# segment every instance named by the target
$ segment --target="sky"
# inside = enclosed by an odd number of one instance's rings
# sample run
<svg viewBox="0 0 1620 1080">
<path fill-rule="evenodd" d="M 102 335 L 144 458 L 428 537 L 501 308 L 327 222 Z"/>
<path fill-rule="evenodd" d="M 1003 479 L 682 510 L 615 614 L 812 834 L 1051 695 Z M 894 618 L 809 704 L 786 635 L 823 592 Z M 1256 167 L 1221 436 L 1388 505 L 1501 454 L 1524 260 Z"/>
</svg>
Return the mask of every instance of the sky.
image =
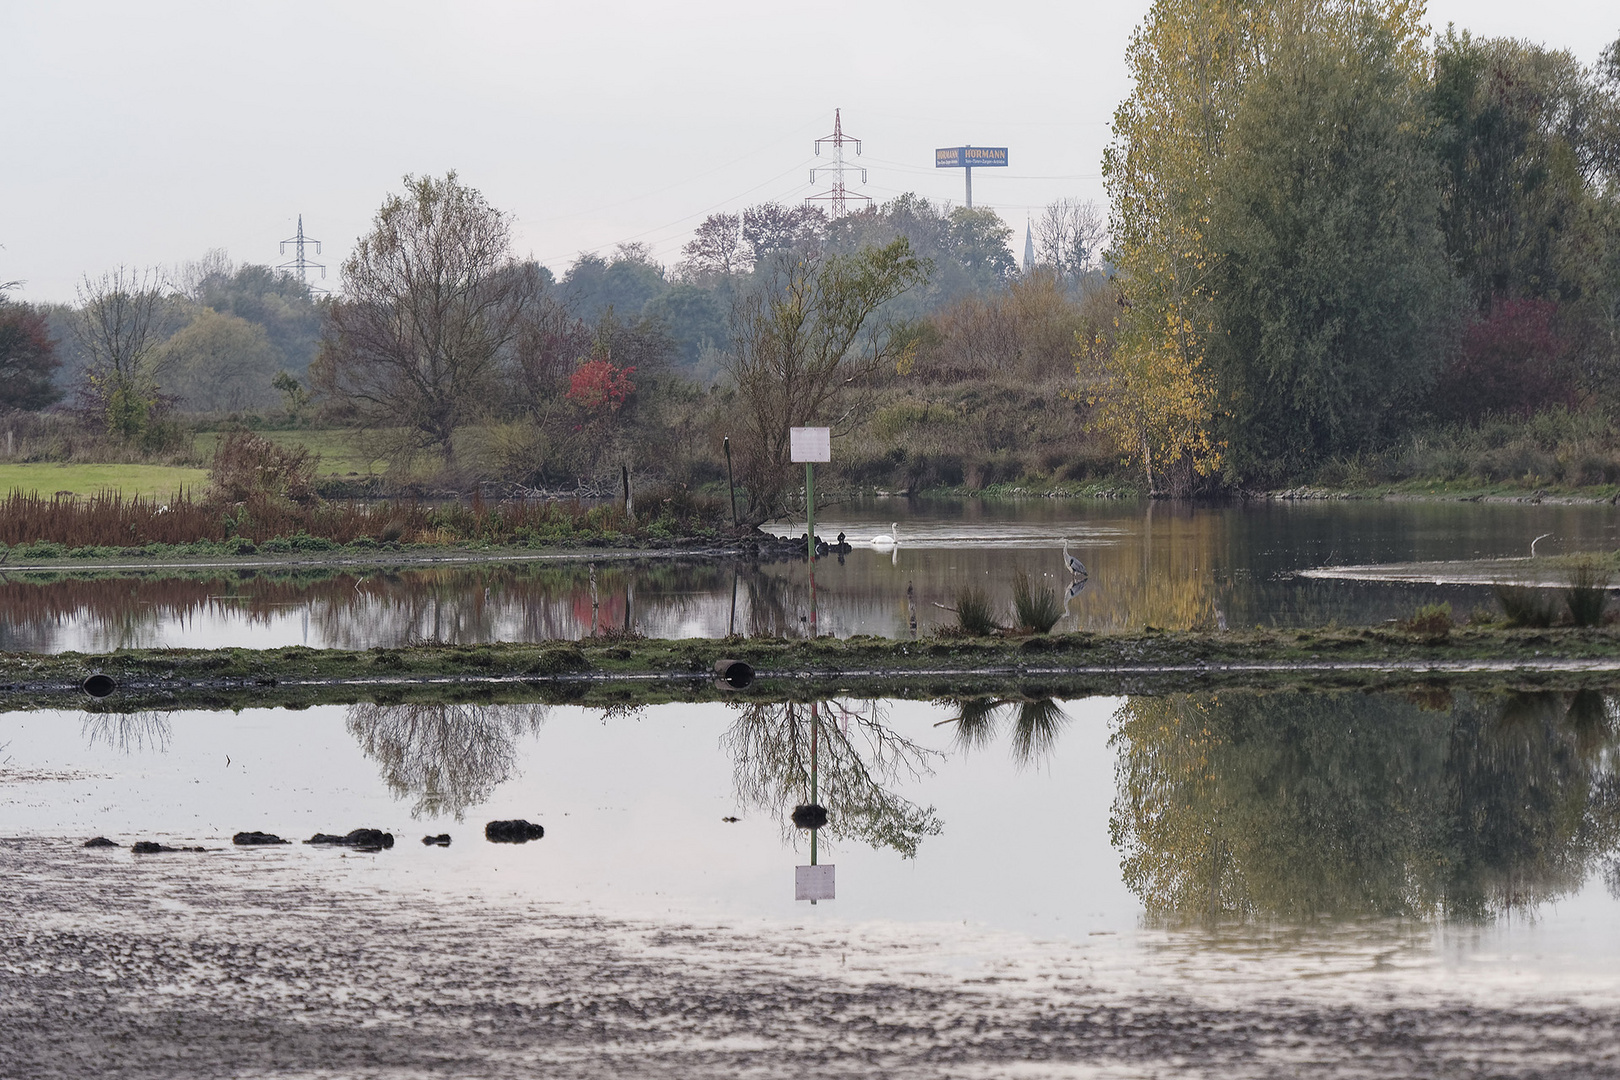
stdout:
<svg viewBox="0 0 1620 1080">
<path fill-rule="evenodd" d="M 72 301 L 77 282 L 122 265 L 175 267 L 220 247 L 239 263 L 281 264 L 301 213 L 306 234 L 323 242 L 311 283 L 338 290 L 341 262 L 404 174 L 455 172 L 513 218 L 515 247 L 561 274 L 577 255 L 638 241 L 669 265 L 705 215 L 767 201 L 796 202 L 831 185 L 825 173 L 812 185 L 816 138 L 830 134 L 839 108 L 845 133 L 863 140 L 850 187 L 880 202 L 911 190 L 938 201 L 963 199 L 962 170 L 933 168 L 934 148 L 966 144 L 1009 147 L 1008 168 L 974 170 L 974 205 L 994 207 L 1022 237 L 1026 217 L 1060 196 L 1106 202 L 1099 171 L 1114 106 L 1130 91 L 1123 51 L 1150 2 L 1084 3 L 871 0 L 846 7 L 731 0 L 573 3 L 468 2 L 101 3 L 0 0 L 0 62 L 9 94 L 0 119 L 0 281 L 22 281 L 12 297 L 37 302 Z M 1620 16 L 1610 0 L 1435 0 L 1428 21 L 1567 48 L 1587 63 L 1620 34 Z"/>
</svg>

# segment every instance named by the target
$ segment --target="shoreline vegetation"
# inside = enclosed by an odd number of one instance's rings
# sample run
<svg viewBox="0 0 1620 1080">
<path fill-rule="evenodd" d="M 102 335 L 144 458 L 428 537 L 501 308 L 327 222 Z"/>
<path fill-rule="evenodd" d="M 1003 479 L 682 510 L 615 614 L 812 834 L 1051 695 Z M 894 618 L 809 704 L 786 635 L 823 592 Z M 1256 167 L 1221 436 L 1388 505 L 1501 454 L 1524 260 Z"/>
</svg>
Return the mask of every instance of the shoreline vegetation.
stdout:
<svg viewBox="0 0 1620 1080">
<path fill-rule="evenodd" d="M 936 699 L 991 696 L 1038 698 L 1225 688 L 1500 688 L 1573 689 L 1620 684 L 1620 628 L 1463 626 L 1415 619 L 1403 624 L 1347 629 L 1139 632 L 980 637 L 945 635 L 919 639 L 821 638 L 648 639 L 632 634 L 530 644 L 422 644 L 376 649 L 134 649 L 105 654 L 0 654 L 0 709 L 80 707 L 117 712 L 193 707 L 304 706 L 365 700 L 523 700 L 630 708 L 666 701 L 794 700 L 853 695 Z M 715 662 L 743 660 L 757 672 L 753 686 L 740 692 L 716 683 Z M 110 677 L 117 688 L 109 698 L 89 698 L 82 685 L 94 673 Z"/>
</svg>

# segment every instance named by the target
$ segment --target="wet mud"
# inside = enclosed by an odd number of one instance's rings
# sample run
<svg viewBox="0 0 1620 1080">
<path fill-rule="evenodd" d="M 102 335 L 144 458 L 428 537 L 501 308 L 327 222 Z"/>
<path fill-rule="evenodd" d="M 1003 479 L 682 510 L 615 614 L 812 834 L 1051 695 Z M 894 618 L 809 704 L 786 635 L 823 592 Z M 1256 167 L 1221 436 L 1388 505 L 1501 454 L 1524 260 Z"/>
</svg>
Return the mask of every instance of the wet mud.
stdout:
<svg viewBox="0 0 1620 1080">
<path fill-rule="evenodd" d="M 1297 981 L 1216 994 L 1193 982 L 1157 992 L 1102 965 L 1083 949 L 1054 943 L 1037 962 L 951 963 L 969 945 L 993 954 L 998 946 L 965 928 L 700 923 L 679 918 L 615 917 L 514 896 L 372 888 L 358 856 L 318 882 L 270 850 L 238 849 L 158 865 L 115 852 L 86 852 L 69 840 L 0 840 L 0 1076 L 33 1078 L 210 1076 L 483 1077 L 1064 1076 L 1159 1077 L 1620 1076 L 1620 1010 L 1546 990 L 1471 996 L 1461 983 L 1450 992 L 1296 993 Z"/>
</svg>

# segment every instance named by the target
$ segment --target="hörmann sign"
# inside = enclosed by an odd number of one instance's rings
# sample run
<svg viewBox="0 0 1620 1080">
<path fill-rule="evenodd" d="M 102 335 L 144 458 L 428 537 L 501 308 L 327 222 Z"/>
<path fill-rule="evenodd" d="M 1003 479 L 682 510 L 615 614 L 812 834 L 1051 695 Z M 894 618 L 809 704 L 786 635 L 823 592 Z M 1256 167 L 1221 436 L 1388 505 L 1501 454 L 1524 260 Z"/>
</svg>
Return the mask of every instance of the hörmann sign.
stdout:
<svg viewBox="0 0 1620 1080">
<path fill-rule="evenodd" d="M 1008 165 L 1008 147 L 987 147 L 963 146 L 936 149 L 936 167 L 991 167 Z"/>
</svg>

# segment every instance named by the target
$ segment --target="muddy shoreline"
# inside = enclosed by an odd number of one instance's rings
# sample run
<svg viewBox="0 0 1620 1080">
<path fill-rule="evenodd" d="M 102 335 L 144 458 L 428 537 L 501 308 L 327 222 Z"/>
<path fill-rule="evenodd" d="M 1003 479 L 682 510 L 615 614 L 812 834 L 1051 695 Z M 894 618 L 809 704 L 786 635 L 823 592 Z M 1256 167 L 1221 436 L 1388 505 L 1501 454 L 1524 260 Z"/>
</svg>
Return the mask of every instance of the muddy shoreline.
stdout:
<svg viewBox="0 0 1620 1080">
<path fill-rule="evenodd" d="M 0 1075 L 32 1078 L 327 1075 L 400 1077 L 819 1076 L 1073 1075 L 1075 1067 L 1107 1068 L 1117 1076 L 1360 1077 L 1457 1075 L 1595 1077 L 1620 1076 L 1620 1019 L 1614 1011 L 1529 989 L 1507 1002 L 1457 983 L 1449 993 L 1313 991 L 1286 982 L 1221 994 L 1194 986 L 1169 995 L 1119 977 L 1085 944 L 1046 947 L 1048 958 L 1013 960 L 988 968 L 971 957 L 1016 948 L 968 929 L 776 924 L 615 915 L 505 895 L 382 891 L 347 877 L 324 881 L 284 872 L 263 852 L 171 856 L 162 864 L 77 852 L 65 840 L 0 840 L 0 879 L 12 883 L 0 912 Z M 969 958 L 948 966 L 922 961 L 930 949 Z"/>
</svg>

